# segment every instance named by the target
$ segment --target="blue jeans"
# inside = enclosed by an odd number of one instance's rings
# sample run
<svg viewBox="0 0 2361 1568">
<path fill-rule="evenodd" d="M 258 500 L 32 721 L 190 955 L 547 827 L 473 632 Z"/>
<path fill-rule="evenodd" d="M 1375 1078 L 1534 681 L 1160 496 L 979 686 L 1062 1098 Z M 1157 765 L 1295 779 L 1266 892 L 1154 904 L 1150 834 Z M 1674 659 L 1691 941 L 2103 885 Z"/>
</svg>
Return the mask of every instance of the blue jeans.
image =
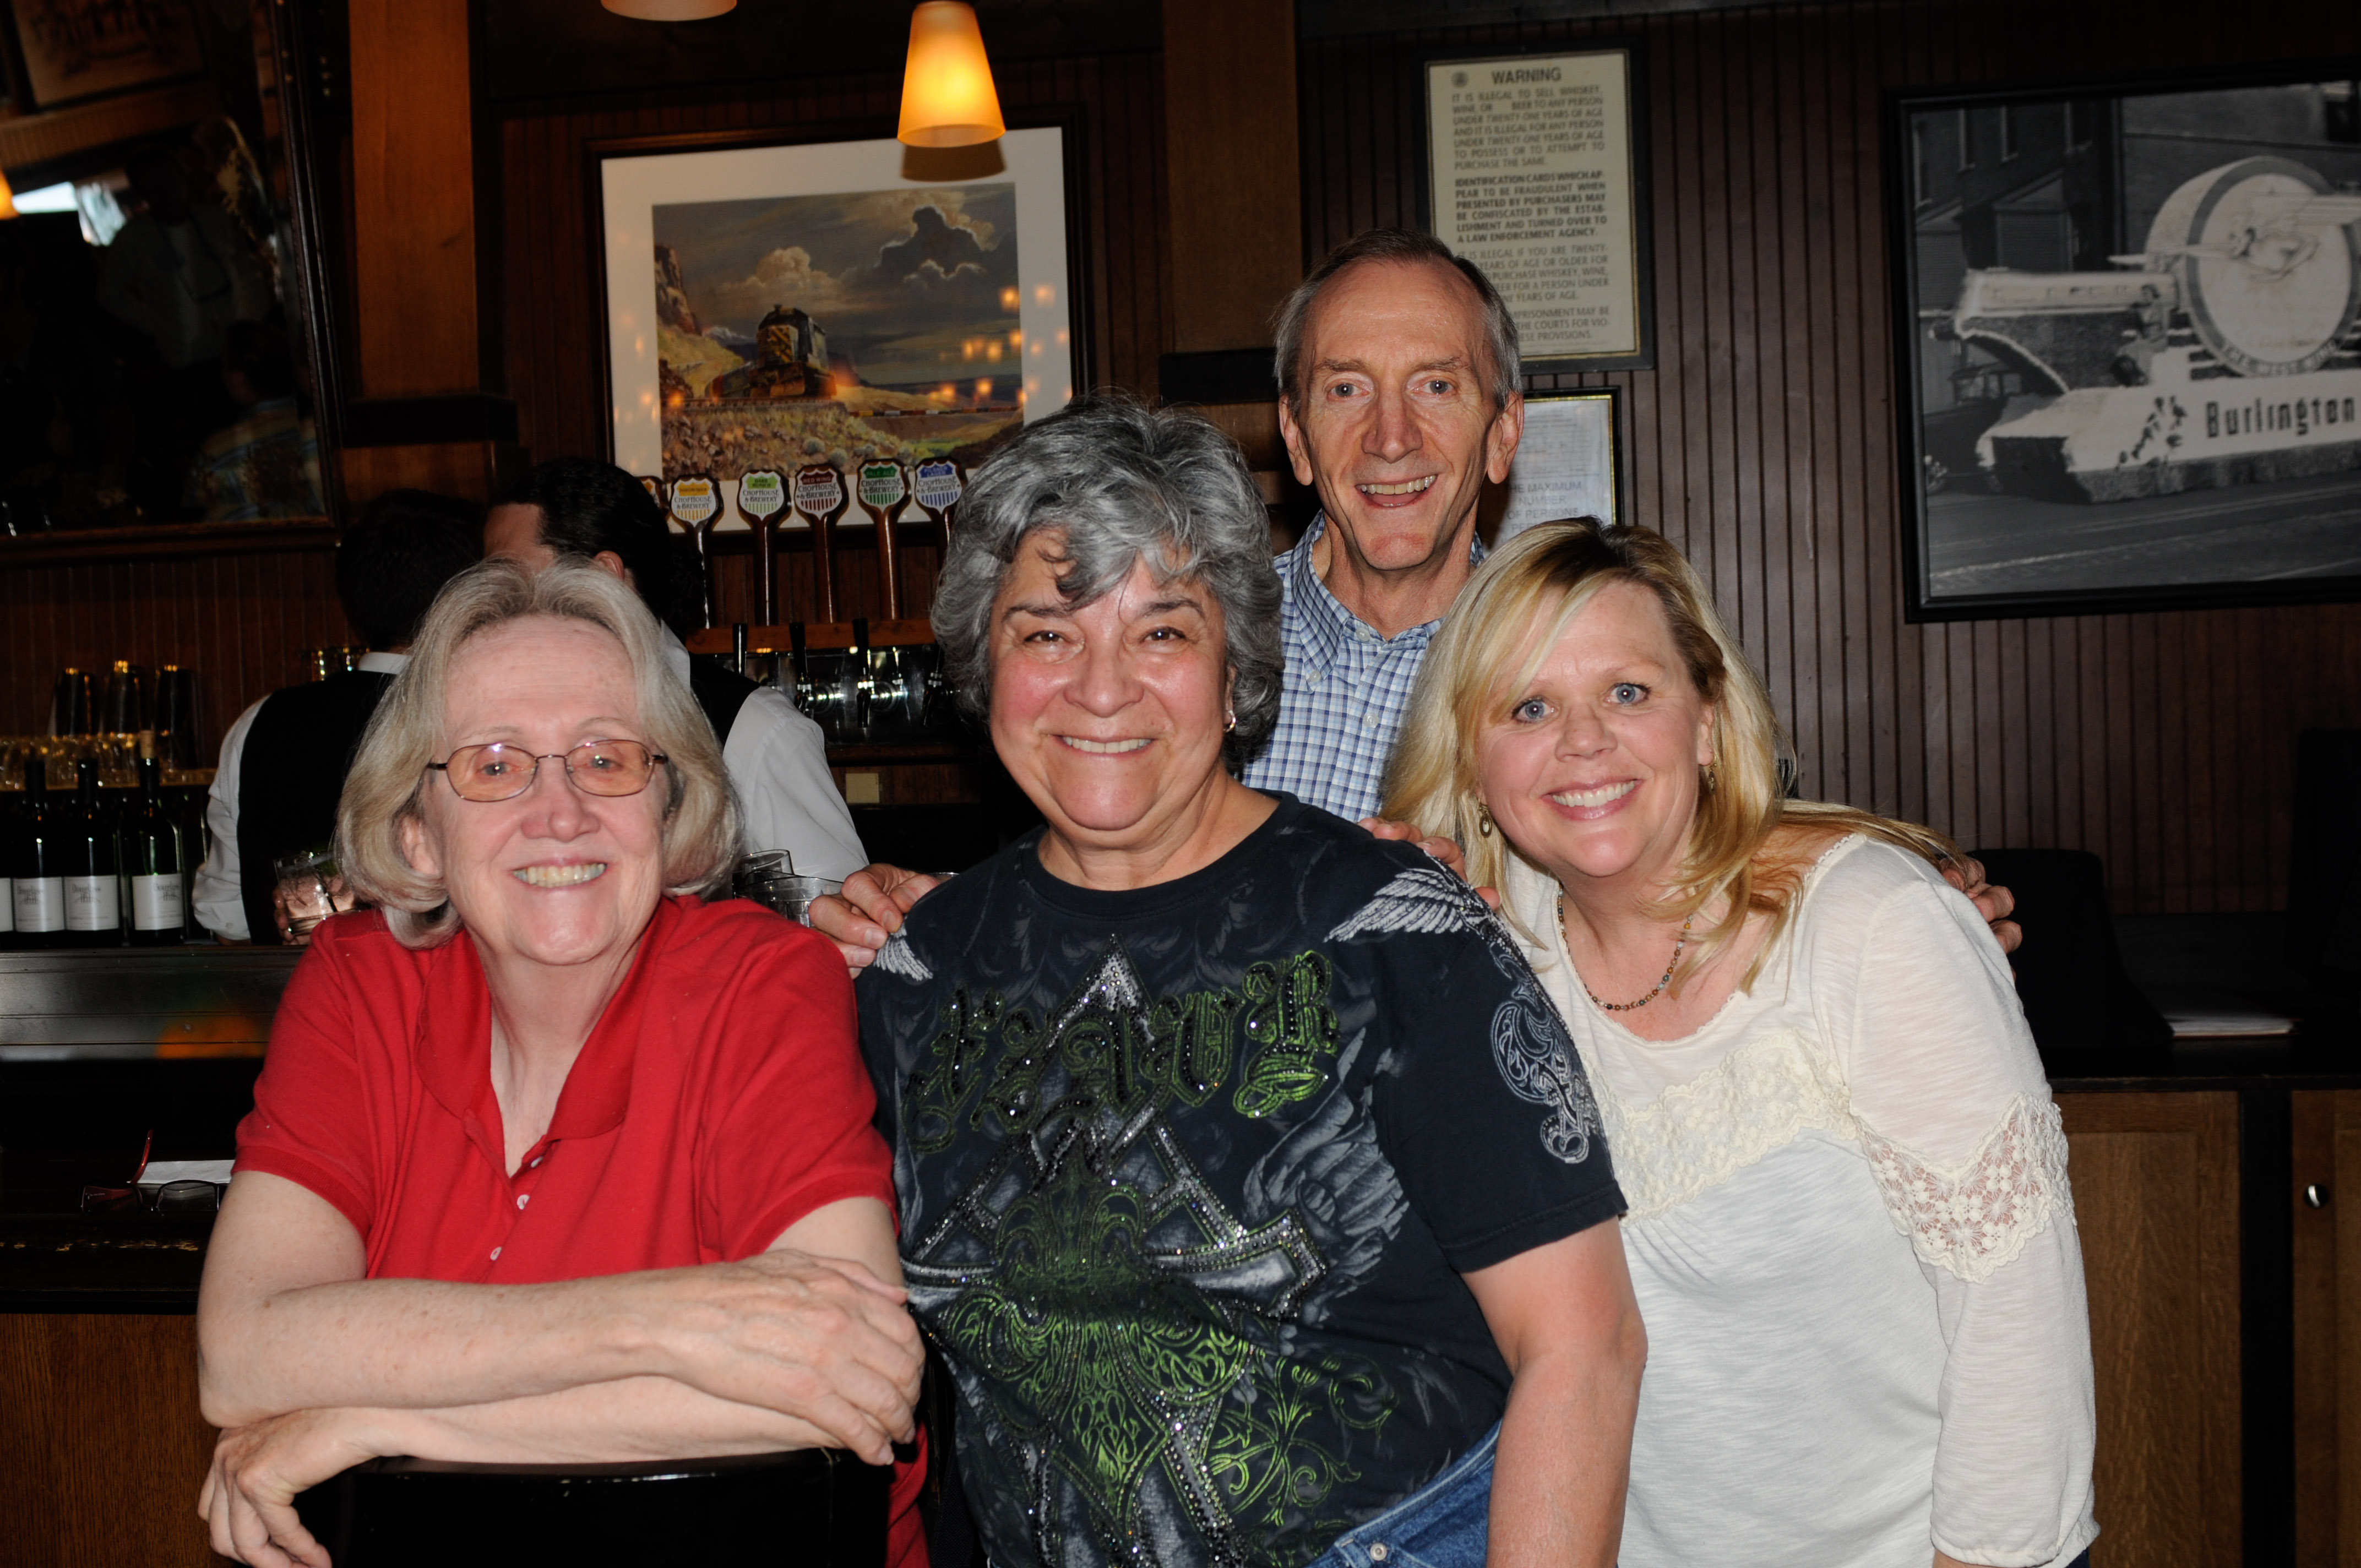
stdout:
<svg viewBox="0 0 2361 1568">
<path fill-rule="evenodd" d="M 1499 1431 L 1497 1423 L 1477 1443 L 1429 1485 L 1394 1507 L 1349 1530 L 1308 1568 L 1484 1568 L 1488 1539 L 1488 1503 Z"/>
</svg>

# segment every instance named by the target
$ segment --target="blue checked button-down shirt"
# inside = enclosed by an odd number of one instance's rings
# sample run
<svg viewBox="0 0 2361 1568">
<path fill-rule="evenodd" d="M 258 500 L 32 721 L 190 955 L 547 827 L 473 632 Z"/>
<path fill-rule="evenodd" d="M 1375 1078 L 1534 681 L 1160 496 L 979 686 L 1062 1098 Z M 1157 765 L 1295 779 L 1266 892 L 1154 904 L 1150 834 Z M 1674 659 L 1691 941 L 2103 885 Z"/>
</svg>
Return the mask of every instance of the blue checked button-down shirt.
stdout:
<svg viewBox="0 0 2361 1568">
<path fill-rule="evenodd" d="M 1257 789 L 1283 792 L 1352 821 L 1374 815 L 1412 685 L 1439 620 L 1386 638 L 1354 616 L 1330 592 L 1313 567 L 1313 546 L 1327 524 L 1323 516 L 1316 518 L 1295 547 L 1274 561 L 1282 589 L 1281 620 L 1285 672 L 1279 716 L 1269 746 L 1246 767 L 1243 782 Z M 1479 540 L 1471 552 L 1479 561 L 1485 552 Z"/>
</svg>

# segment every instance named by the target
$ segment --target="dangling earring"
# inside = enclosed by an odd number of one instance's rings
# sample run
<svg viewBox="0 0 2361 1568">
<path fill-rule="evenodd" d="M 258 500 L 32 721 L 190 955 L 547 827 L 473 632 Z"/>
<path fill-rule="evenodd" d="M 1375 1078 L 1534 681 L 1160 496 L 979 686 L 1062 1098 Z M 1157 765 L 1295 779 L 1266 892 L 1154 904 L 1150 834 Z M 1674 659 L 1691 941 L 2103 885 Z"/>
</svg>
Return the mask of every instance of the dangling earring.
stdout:
<svg viewBox="0 0 2361 1568">
<path fill-rule="evenodd" d="M 1717 791 L 1719 782 L 1717 765 L 1711 762 L 1701 765 L 1700 773 L 1703 794 L 1711 795 Z"/>
<path fill-rule="evenodd" d="M 1480 837 L 1488 839 L 1494 835 L 1494 823 L 1487 806 L 1479 802 L 1477 830 Z"/>
<path fill-rule="evenodd" d="M 1229 733 L 1235 729 L 1237 719 L 1234 710 L 1225 714 L 1224 733 Z"/>
</svg>

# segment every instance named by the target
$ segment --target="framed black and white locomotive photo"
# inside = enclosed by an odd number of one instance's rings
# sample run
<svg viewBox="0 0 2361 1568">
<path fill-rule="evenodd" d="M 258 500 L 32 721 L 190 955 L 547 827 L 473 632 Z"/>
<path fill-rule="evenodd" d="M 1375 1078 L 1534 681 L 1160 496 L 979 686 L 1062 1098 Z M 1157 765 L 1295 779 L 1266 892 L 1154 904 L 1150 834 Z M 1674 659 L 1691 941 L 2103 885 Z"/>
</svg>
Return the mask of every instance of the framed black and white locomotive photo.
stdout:
<svg viewBox="0 0 2361 1568">
<path fill-rule="evenodd" d="M 1936 620 L 2361 597 L 2361 60 L 2275 70 L 1987 92 L 1897 93 L 1887 101 L 1888 233 L 1894 268 L 1901 474 L 1909 619 Z"/>
</svg>

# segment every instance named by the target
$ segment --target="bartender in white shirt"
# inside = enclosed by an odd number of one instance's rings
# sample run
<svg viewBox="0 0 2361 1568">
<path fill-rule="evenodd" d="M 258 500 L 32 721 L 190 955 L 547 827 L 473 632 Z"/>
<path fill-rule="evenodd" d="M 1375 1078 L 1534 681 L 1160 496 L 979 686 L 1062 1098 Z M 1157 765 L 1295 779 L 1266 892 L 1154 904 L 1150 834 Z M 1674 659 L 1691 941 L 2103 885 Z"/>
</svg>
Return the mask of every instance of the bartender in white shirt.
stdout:
<svg viewBox="0 0 2361 1568">
<path fill-rule="evenodd" d="M 490 510 L 482 538 L 486 556 L 509 558 L 537 570 L 563 557 L 589 560 L 630 582 L 664 625 L 668 656 L 721 740 L 725 766 L 739 800 L 747 851 L 788 850 L 798 872 L 841 880 L 867 862 L 846 803 L 829 773 L 823 733 L 783 692 L 692 659 L 674 631 L 680 575 L 674 537 L 660 508 L 639 481 L 614 465 L 582 458 L 559 458 L 536 466 L 503 490 Z"/>
<path fill-rule="evenodd" d="M 445 582 L 480 558 L 482 512 L 477 503 L 420 490 L 396 490 L 373 500 L 337 545 L 336 589 L 349 624 L 368 647 L 357 670 L 276 693 L 242 712 L 225 738 L 206 813 L 212 846 L 194 880 L 198 921 L 223 940 L 273 945 L 281 941 L 272 903 L 274 860 L 327 846 L 349 762 L 376 705 L 405 663 L 412 631 Z"/>
</svg>

